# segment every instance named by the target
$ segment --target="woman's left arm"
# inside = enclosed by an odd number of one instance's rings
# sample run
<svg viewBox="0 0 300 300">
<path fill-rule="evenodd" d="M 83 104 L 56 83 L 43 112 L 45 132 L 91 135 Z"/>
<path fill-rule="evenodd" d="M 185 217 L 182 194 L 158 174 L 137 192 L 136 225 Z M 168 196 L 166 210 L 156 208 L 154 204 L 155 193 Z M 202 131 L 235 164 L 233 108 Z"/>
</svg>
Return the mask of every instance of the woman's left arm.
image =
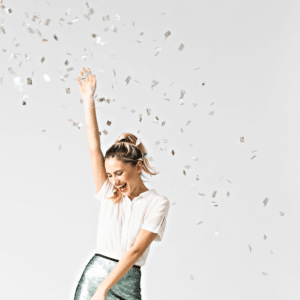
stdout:
<svg viewBox="0 0 300 300">
<path fill-rule="evenodd" d="M 119 261 L 114 268 L 105 279 L 99 286 L 97 290 L 99 290 L 99 294 L 104 292 L 106 294 L 133 266 L 149 246 L 155 238 L 157 234 L 144 229 L 141 229 L 136 238 L 134 244 L 130 247 Z M 100 298 L 92 298 L 92 300 L 103 300 Z M 94 296 L 96 296 L 97 292 L 96 293 Z"/>
</svg>

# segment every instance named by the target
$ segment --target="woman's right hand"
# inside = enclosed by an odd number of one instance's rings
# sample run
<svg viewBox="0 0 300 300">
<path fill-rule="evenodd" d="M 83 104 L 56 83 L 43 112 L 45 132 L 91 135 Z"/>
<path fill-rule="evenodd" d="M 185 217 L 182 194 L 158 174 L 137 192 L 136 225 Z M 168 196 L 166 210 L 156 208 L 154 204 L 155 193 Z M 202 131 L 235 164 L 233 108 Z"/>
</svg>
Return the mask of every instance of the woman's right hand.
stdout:
<svg viewBox="0 0 300 300">
<path fill-rule="evenodd" d="M 86 78 L 82 79 L 83 83 L 82 84 L 79 78 L 80 77 L 77 77 L 79 85 L 79 89 L 82 97 L 84 101 L 87 100 L 91 99 L 94 95 L 96 88 L 96 80 L 95 75 L 90 75 Z M 83 78 L 85 72 L 86 72 L 85 68 L 82 68 L 82 70 L 80 73 Z M 91 73 L 90 69 L 88 68 L 89 73 Z"/>
</svg>

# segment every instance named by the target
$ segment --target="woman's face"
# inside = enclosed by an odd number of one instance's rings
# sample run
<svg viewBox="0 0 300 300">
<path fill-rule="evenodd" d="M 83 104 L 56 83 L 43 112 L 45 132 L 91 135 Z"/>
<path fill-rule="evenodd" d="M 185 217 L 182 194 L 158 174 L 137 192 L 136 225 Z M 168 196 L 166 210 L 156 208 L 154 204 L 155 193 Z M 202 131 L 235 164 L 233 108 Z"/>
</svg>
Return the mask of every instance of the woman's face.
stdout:
<svg viewBox="0 0 300 300">
<path fill-rule="evenodd" d="M 112 184 L 123 194 L 126 195 L 130 195 L 130 194 L 137 184 L 137 180 L 139 176 L 139 174 L 137 171 L 137 165 L 136 167 L 132 167 L 130 163 L 124 164 L 116 158 L 114 157 L 115 158 L 110 158 L 105 160 L 105 166 L 107 175 L 110 182 Z M 120 187 L 125 184 L 126 184 L 124 189 Z"/>
</svg>

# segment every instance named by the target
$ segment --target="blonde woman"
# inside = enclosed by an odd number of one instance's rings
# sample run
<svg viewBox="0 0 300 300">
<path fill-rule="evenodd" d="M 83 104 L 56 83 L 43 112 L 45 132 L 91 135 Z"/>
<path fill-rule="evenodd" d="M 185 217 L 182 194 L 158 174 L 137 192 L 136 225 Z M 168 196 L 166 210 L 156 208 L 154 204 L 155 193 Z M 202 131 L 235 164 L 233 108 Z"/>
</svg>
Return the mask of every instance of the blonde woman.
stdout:
<svg viewBox="0 0 300 300">
<path fill-rule="evenodd" d="M 157 175 L 157 172 L 153 172 L 146 155 L 146 149 L 142 143 L 136 145 L 137 137 L 129 133 L 123 133 L 107 151 L 104 156 L 102 152 L 95 109 L 95 103 L 93 98 L 96 87 L 96 79 L 89 69 L 82 68 L 81 75 L 83 82 L 78 78 L 79 87 L 84 103 L 87 134 L 92 168 L 96 189 L 94 196 L 101 203 L 100 208 L 96 253 L 90 260 L 84 270 L 76 288 L 74 300 L 135 300 L 142 299 L 141 290 L 141 266 L 145 265 L 152 241 L 161 241 L 166 225 L 166 219 L 170 205 L 169 200 L 164 196 L 160 195 L 153 189 L 147 189 L 142 178 L 142 171 L 152 175 Z"/>
</svg>

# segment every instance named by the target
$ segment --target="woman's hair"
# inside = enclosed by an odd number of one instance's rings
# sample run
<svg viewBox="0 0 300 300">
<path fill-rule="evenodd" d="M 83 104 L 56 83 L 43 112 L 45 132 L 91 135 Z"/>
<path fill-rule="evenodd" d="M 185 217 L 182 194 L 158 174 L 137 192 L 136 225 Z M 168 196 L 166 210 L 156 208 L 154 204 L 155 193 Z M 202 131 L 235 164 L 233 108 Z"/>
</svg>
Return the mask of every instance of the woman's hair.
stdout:
<svg viewBox="0 0 300 300">
<path fill-rule="evenodd" d="M 125 164 L 131 164 L 132 167 L 135 167 L 138 161 L 141 160 L 143 168 L 142 172 L 140 173 L 142 177 L 146 177 L 141 173 L 145 172 L 151 175 L 156 175 L 161 172 L 153 172 L 150 170 L 154 170 L 150 165 L 147 156 L 146 150 L 144 146 L 141 142 L 136 146 L 137 139 L 138 140 L 136 136 L 130 133 L 123 133 L 116 141 L 106 152 L 104 159 L 114 158 L 115 157 L 120 161 Z M 122 197 L 122 193 L 114 186 L 114 192 L 112 197 L 107 198 L 111 200 L 116 204 L 121 201 Z"/>
</svg>

